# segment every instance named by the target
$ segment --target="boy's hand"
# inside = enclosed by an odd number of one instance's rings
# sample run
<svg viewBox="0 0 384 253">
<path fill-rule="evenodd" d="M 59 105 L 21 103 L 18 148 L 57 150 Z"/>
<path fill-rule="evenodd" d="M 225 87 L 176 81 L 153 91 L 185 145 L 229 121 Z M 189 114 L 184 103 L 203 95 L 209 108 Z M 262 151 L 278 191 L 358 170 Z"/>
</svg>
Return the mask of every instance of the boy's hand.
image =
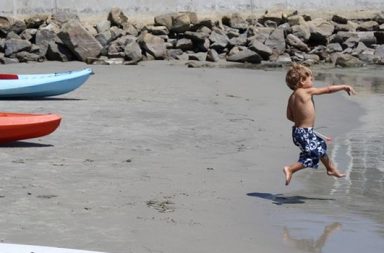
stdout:
<svg viewBox="0 0 384 253">
<path fill-rule="evenodd" d="M 354 88 L 348 85 L 346 85 L 345 87 L 345 91 L 349 94 L 347 95 L 355 95 L 356 93 L 357 92 L 353 89 Z"/>
</svg>

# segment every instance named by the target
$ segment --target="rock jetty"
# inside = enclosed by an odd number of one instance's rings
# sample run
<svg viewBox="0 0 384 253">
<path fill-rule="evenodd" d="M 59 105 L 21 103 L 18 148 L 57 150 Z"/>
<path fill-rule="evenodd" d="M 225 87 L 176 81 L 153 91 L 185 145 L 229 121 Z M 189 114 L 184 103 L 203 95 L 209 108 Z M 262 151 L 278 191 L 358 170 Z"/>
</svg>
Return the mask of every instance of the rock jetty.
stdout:
<svg viewBox="0 0 384 253">
<path fill-rule="evenodd" d="M 258 17 L 251 16 L 246 18 L 237 13 L 223 16 L 218 20 L 206 18 L 200 20 L 195 12 L 175 12 L 154 17 L 152 24 L 140 25 L 131 22 L 120 8 L 112 8 L 106 19 L 96 24 L 83 23 L 77 15 L 60 12 L 50 15 L 34 15 L 22 20 L 11 17 L 0 16 L 0 62 L 4 64 L 35 61 L 81 61 L 91 64 L 136 64 L 141 61 L 174 59 L 187 61 L 212 62 L 224 61 L 257 64 L 275 64 L 280 65 L 298 62 L 309 65 L 324 63 L 332 63 L 337 66 L 346 67 L 356 67 L 372 64 L 384 64 L 384 12 L 352 19 L 348 19 L 340 15 L 334 15 L 329 19 L 312 17 L 295 11 L 289 13 L 280 11 L 266 12 Z"/>
</svg>

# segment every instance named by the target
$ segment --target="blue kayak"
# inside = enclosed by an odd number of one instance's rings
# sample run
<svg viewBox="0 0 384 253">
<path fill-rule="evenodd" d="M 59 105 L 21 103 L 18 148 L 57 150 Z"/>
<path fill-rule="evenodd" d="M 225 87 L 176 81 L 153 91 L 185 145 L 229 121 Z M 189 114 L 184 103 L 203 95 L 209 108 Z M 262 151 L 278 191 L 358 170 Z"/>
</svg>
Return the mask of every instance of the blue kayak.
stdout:
<svg viewBox="0 0 384 253">
<path fill-rule="evenodd" d="M 93 72 L 91 68 L 84 68 L 86 69 L 72 71 L 44 74 L 0 74 L 0 98 L 34 98 L 54 96 L 64 94 L 76 89 L 86 82 L 86 81 Z"/>
<path fill-rule="evenodd" d="M 71 249 L 53 247 L 41 246 L 30 245 L 14 244 L 0 243 L 0 252 L 3 253 L 55 253 L 103 253 L 101 252 L 83 250 Z"/>
</svg>

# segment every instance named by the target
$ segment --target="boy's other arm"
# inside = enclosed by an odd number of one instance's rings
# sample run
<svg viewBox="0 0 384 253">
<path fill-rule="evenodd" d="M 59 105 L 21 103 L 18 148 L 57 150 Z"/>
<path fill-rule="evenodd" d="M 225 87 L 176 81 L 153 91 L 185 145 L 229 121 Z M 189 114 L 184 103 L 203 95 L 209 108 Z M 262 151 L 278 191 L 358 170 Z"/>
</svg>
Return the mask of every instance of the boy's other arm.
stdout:
<svg viewBox="0 0 384 253">
<path fill-rule="evenodd" d="M 354 89 L 350 85 L 346 85 L 342 84 L 344 85 L 334 85 L 323 87 L 318 88 L 314 87 L 309 89 L 309 93 L 312 95 L 319 95 L 333 93 L 340 91 L 345 91 L 349 94 L 347 95 L 355 95 L 356 93 Z"/>
</svg>

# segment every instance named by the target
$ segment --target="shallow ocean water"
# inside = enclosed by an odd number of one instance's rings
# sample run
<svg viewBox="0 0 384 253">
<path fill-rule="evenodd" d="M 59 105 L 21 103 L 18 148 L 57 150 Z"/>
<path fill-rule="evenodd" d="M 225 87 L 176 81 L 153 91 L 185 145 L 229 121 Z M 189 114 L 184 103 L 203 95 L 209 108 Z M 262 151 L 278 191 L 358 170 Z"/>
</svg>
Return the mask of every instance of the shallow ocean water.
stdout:
<svg viewBox="0 0 384 253">
<path fill-rule="evenodd" d="M 331 81 L 338 82 L 349 83 L 353 85 L 358 93 L 353 99 L 366 111 L 360 119 L 361 124 L 356 128 L 335 140 L 331 155 L 339 167 L 346 169 L 347 176 L 346 180 L 340 180 L 336 181 L 331 193 L 336 195 L 338 192 L 356 197 L 361 197 L 369 202 L 372 201 L 378 204 L 384 204 L 384 79 L 383 68 L 378 67 L 374 68 L 368 68 L 361 70 L 346 70 L 340 71 L 336 74 L 330 73 L 328 77 Z"/>
</svg>

